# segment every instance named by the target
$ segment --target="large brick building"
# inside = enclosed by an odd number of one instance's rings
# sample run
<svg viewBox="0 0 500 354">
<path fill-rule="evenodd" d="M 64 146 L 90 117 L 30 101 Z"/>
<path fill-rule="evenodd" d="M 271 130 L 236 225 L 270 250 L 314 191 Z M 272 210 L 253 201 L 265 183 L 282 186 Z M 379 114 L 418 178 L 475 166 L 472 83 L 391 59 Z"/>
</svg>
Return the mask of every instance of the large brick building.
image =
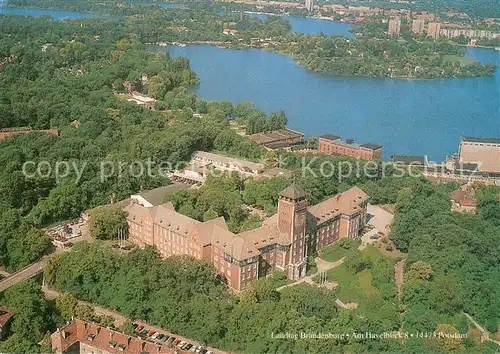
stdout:
<svg viewBox="0 0 500 354">
<path fill-rule="evenodd" d="M 353 139 L 342 140 L 341 137 L 334 135 L 323 135 L 319 137 L 319 141 L 318 152 L 333 155 L 342 155 L 364 160 L 381 160 L 382 156 L 382 146 L 380 145 L 368 143 L 362 144 L 356 144 Z"/>
<path fill-rule="evenodd" d="M 268 275 L 277 270 L 284 271 L 290 279 L 298 279 L 306 275 L 307 255 L 316 253 L 321 247 L 335 242 L 341 237 L 356 237 L 366 220 L 367 194 L 356 187 L 314 206 L 308 206 L 304 192 L 293 184 L 280 193 L 277 213 L 264 221 L 261 227 L 238 234 L 231 233 L 222 217 L 205 222 L 199 222 L 175 211 L 171 202 L 149 208 L 133 202 L 124 208 L 129 226 L 129 240 L 141 247 L 148 245 L 155 246 L 163 257 L 185 254 L 211 262 L 230 287 L 238 291 L 244 289 L 255 279 Z"/>
<path fill-rule="evenodd" d="M 483 138 L 461 137 L 460 141 L 459 160 L 460 164 L 476 164 L 478 172 L 500 173 L 500 139 L 494 138 Z"/>
</svg>

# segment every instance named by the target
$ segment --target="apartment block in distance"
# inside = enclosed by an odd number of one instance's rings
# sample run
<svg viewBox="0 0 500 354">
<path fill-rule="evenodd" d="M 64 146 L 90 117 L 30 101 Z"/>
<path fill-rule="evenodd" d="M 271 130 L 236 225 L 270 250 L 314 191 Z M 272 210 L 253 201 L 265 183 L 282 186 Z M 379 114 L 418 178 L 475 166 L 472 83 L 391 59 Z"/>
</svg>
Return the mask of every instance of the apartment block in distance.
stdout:
<svg viewBox="0 0 500 354">
<path fill-rule="evenodd" d="M 401 20 L 398 18 L 393 19 L 389 20 L 388 27 L 388 34 L 391 35 L 399 35 L 401 30 Z"/>
<path fill-rule="evenodd" d="M 317 205 L 309 206 L 301 189 L 292 184 L 280 193 L 277 213 L 264 221 L 262 227 L 236 234 L 229 231 L 225 220 L 221 217 L 205 222 L 195 220 L 175 211 L 173 205 L 169 203 L 149 208 L 133 202 L 124 208 L 129 226 L 129 240 L 141 247 L 149 245 L 156 247 L 161 256 L 186 255 L 205 260 L 213 264 L 221 278 L 228 286 L 236 291 L 243 290 L 258 278 L 267 276 L 278 270 L 282 271 L 291 279 L 300 279 L 306 275 L 307 256 L 315 253 L 322 247 L 333 243 L 344 237 L 357 237 L 366 220 L 366 212 L 368 195 L 356 186 Z"/>
<path fill-rule="evenodd" d="M 459 158 L 459 162 L 463 164 L 476 164 L 478 172 L 493 173 L 500 173 L 500 139 L 496 138 L 486 138 L 464 137 L 460 137 Z"/>
<path fill-rule="evenodd" d="M 59 329 L 51 335 L 51 342 L 52 348 L 55 354 L 144 354 L 182 354 L 187 353 L 187 351 L 148 341 L 116 331 L 94 323 L 77 319 L 70 322 L 63 327 Z"/>
<path fill-rule="evenodd" d="M 418 35 L 422 34 L 424 32 L 425 22 L 423 19 L 414 19 L 412 23 L 412 30 L 413 34 Z"/>
<path fill-rule="evenodd" d="M 323 135 L 319 137 L 319 143 L 318 152 L 333 155 L 342 155 L 364 160 L 381 160 L 382 156 L 382 146 L 377 144 L 368 143 L 362 144 L 357 144 L 351 138 L 344 141 L 339 136 L 333 135 Z"/>
<path fill-rule="evenodd" d="M 437 22 L 433 22 L 428 24 L 427 35 L 427 36 L 432 38 L 435 39 L 439 38 L 440 34 L 441 27 L 441 23 Z"/>
</svg>

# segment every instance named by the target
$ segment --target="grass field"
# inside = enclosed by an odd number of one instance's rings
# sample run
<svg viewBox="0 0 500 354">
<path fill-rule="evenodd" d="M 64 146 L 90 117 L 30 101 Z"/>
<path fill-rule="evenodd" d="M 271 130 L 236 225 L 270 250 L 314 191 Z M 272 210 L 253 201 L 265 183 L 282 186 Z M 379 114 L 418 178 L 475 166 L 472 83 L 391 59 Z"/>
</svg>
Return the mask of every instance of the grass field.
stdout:
<svg viewBox="0 0 500 354">
<path fill-rule="evenodd" d="M 333 262 L 337 261 L 341 259 L 354 250 L 360 245 L 361 241 L 358 237 L 357 239 L 345 239 L 344 244 L 339 241 L 333 245 L 327 246 L 322 249 L 322 253 L 321 258 L 329 262 Z"/>
<path fill-rule="evenodd" d="M 372 266 L 374 265 L 380 259 L 386 258 L 373 246 L 370 245 L 361 252 L 363 259 L 371 259 L 372 267 L 371 268 L 367 268 L 357 273 L 354 273 L 348 270 L 345 265 L 342 265 L 329 271 L 328 274 L 328 280 L 339 284 L 336 290 L 338 298 L 344 302 L 357 302 L 362 304 L 365 299 L 376 297 L 380 297 L 381 293 L 379 289 L 373 285 L 373 272 L 378 270 Z"/>
</svg>

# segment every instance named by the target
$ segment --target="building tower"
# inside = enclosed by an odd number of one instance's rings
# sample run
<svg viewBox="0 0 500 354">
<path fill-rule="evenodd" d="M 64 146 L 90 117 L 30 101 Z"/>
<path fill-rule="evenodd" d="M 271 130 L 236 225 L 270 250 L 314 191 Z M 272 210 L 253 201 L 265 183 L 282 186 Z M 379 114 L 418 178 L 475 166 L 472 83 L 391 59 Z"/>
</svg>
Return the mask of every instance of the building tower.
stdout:
<svg viewBox="0 0 500 354">
<path fill-rule="evenodd" d="M 401 34 L 400 33 L 401 27 L 401 20 L 398 18 L 393 19 L 389 20 L 388 33 L 388 34 L 392 36 Z"/>
<path fill-rule="evenodd" d="M 287 276 L 291 279 L 298 279 L 306 276 L 307 258 L 307 244 L 305 235 L 306 230 L 307 203 L 305 200 L 305 193 L 293 183 L 280 193 L 278 204 L 278 227 L 281 233 L 288 235 L 289 239 L 290 247 L 286 254 L 285 263 Z"/>
<path fill-rule="evenodd" d="M 439 38 L 440 34 L 441 26 L 441 24 L 437 22 L 433 22 L 428 24 L 427 36 L 432 38 L 435 39 Z"/>
<path fill-rule="evenodd" d="M 423 19 L 414 19 L 412 23 L 412 31 L 414 35 L 421 35 L 424 31 L 425 27 L 425 23 Z"/>
</svg>

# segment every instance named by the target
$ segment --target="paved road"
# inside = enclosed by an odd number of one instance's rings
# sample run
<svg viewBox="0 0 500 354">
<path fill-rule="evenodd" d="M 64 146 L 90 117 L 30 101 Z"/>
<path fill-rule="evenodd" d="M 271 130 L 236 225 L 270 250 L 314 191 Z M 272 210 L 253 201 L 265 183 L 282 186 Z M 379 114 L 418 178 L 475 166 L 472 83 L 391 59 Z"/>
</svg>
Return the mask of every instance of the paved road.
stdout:
<svg viewBox="0 0 500 354">
<path fill-rule="evenodd" d="M 48 256 L 44 256 L 39 262 L 33 263 L 26 267 L 16 272 L 5 278 L 0 281 L 0 293 L 13 286 L 27 279 L 32 277 L 37 274 L 43 272 L 44 265 L 50 255 Z M 66 252 L 71 249 L 62 249 L 58 248 L 51 254 L 58 254 Z"/>
<path fill-rule="evenodd" d="M 102 316 L 107 316 L 115 318 L 114 327 L 120 328 L 123 324 L 127 318 L 127 317 L 115 311 L 101 307 L 85 301 L 78 300 L 78 303 L 82 305 L 87 305 L 93 308 L 96 314 Z M 176 337 L 178 339 L 185 341 L 194 345 L 202 345 L 194 341 L 178 335 L 177 334 L 173 334 L 161 328 L 147 323 L 142 321 L 136 320 L 134 322 L 139 324 L 150 330 L 161 333 Z M 47 286 L 42 286 L 42 290 L 44 294 L 47 299 L 54 299 L 58 297 L 61 293 L 55 290 L 47 288 Z M 207 349 L 212 351 L 216 354 L 228 354 L 230 353 L 214 348 L 206 347 Z"/>
<path fill-rule="evenodd" d="M 0 281 L 0 293 L 11 287 L 22 281 L 27 279 L 43 271 L 43 269 L 45 262 L 45 258 L 40 261 L 32 264 L 13 274 L 5 278 Z"/>
</svg>

